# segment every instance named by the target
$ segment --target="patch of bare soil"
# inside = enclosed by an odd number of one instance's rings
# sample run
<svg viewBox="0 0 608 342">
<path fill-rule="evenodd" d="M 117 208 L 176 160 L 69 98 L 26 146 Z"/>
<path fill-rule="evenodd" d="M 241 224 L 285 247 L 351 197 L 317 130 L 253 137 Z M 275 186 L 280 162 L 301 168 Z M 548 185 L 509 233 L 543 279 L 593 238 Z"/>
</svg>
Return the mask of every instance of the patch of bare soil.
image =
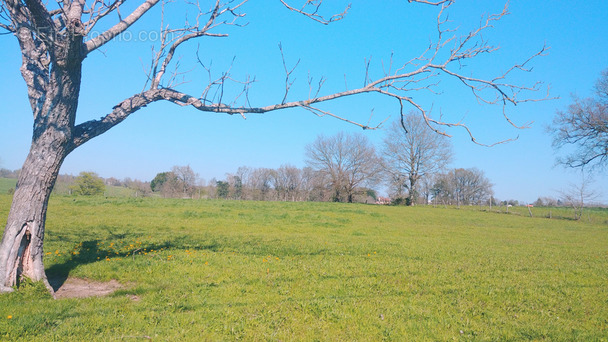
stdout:
<svg viewBox="0 0 608 342">
<path fill-rule="evenodd" d="M 106 296 L 123 287 L 117 280 L 111 280 L 107 282 L 98 282 L 77 278 L 68 278 L 61 284 L 56 289 L 51 279 L 48 280 L 55 289 L 55 296 L 57 299 L 64 298 L 82 298 L 98 296 Z"/>
</svg>

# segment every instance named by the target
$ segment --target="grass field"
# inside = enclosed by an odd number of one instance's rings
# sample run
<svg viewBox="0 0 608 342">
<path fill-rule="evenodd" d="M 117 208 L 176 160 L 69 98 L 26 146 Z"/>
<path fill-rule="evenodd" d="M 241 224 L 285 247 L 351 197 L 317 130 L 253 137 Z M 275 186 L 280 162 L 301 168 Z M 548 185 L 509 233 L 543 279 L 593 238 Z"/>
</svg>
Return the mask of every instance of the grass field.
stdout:
<svg viewBox="0 0 608 342">
<path fill-rule="evenodd" d="M 16 179 L 2 178 L 0 178 L 0 195 L 3 195 L 8 193 L 9 189 L 14 189 L 16 185 L 17 181 Z"/>
<path fill-rule="evenodd" d="M 608 341 L 608 226 L 599 219 L 588 221 L 559 220 L 479 211 L 423 207 L 410 208 L 326 203 L 295 203 L 116 198 L 81 198 L 54 196 L 49 207 L 45 251 L 48 276 L 78 277 L 103 281 L 115 279 L 127 287 L 107 297 L 52 300 L 41 284 L 27 284 L 15 293 L 0 296 L 0 340 L 73 341 L 147 340 L 194 341 L 252 340 L 289 341 L 334 341 L 495 340 Z M 0 194 L 0 219 L 5 223 L 11 197 Z"/>
</svg>

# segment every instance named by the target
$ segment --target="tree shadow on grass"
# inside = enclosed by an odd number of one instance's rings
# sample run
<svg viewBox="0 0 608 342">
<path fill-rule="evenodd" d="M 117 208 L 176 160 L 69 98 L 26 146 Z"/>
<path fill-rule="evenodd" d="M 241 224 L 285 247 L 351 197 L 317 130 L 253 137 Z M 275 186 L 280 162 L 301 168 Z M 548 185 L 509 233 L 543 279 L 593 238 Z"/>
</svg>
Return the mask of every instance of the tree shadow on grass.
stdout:
<svg viewBox="0 0 608 342">
<path fill-rule="evenodd" d="M 62 263 L 55 264 L 46 269 L 46 273 L 48 281 L 54 291 L 58 291 L 68 278 L 72 270 L 79 266 L 102 261 L 107 257 L 118 258 L 132 257 L 140 253 L 144 250 L 149 250 L 160 251 L 166 249 L 186 249 L 191 248 L 186 240 L 177 238 L 172 242 L 167 242 L 156 244 L 143 244 L 124 251 L 117 252 L 106 248 L 100 250 L 100 240 L 89 240 L 81 243 L 78 250 L 73 253 L 70 258 Z M 206 244 L 197 248 L 216 251 L 220 248 L 216 243 Z"/>
</svg>

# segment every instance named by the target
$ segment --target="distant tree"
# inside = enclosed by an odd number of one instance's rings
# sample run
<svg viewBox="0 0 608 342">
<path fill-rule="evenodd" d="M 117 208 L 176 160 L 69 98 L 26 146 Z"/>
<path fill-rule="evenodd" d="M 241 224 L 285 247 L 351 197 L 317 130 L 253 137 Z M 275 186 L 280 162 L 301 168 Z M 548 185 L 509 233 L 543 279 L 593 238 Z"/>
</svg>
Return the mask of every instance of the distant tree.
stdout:
<svg viewBox="0 0 608 342">
<path fill-rule="evenodd" d="M 75 183 L 73 186 L 73 193 L 86 196 L 99 195 L 103 194 L 105 190 L 105 184 L 103 180 L 96 173 L 92 172 L 81 172 L 77 178 L 76 176 Z"/>
<path fill-rule="evenodd" d="M 149 195 L 152 190 L 149 182 L 145 182 L 135 179 L 126 178 L 122 181 L 113 180 L 114 184 L 121 184 L 126 187 L 134 191 L 134 196 L 136 197 L 145 196 Z M 108 180 L 105 181 L 108 183 Z"/>
<path fill-rule="evenodd" d="M 228 183 L 229 189 L 229 193 L 228 197 L 235 200 L 239 200 L 243 199 L 243 183 L 241 177 L 235 174 L 226 174 L 226 183 Z"/>
<path fill-rule="evenodd" d="M 302 169 L 302 184 L 301 182 L 302 196 L 303 200 L 312 201 L 328 201 L 330 198 L 331 188 L 330 190 L 329 185 L 325 180 L 322 174 L 312 169 L 311 167 L 307 166 Z"/>
<path fill-rule="evenodd" d="M 18 177 L 20 170 L 14 170 L 14 171 L 2 168 L 1 170 L 0 168 L 0 178 L 18 178 Z"/>
<path fill-rule="evenodd" d="M 428 174 L 426 175 L 420 179 L 419 184 L 419 192 L 423 201 L 424 204 L 429 204 L 432 196 L 432 191 L 434 179 L 435 174 Z"/>
<path fill-rule="evenodd" d="M 417 201 L 419 194 L 418 184 L 420 179 L 426 176 L 440 171 L 451 161 L 452 155 L 451 145 L 446 136 L 438 135 L 430 129 L 424 119 L 417 113 L 412 111 L 397 121 L 393 122 L 384 139 L 383 156 L 383 161 L 389 180 L 390 186 L 400 198 L 404 189 L 408 191 L 408 196 L 406 201 L 407 205 L 414 205 Z"/>
<path fill-rule="evenodd" d="M 597 198 L 600 195 L 592 188 L 592 180 L 583 172 L 581 172 L 581 181 L 577 184 L 570 184 L 569 188 L 560 192 L 563 203 L 573 208 L 574 212 L 574 219 L 578 220 L 582 217 L 585 206 L 589 204 L 589 202 Z"/>
<path fill-rule="evenodd" d="M 217 193 L 217 179 L 215 178 L 211 178 L 207 184 L 206 188 L 205 186 L 205 191 L 208 197 L 211 198 L 218 198 Z"/>
<path fill-rule="evenodd" d="M 216 192 L 217 198 L 226 199 L 228 198 L 230 191 L 230 186 L 228 182 L 222 181 L 216 181 Z"/>
<path fill-rule="evenodd" d="M 544 199 L 540 197 L 538 197 L 537 200 L 532 203 L 535 207 L 542 207 L 546 205 Z"/>
<path fill-rule="evenodd" d="M 197 190 L 197 185 L 198 175 L 188 166 L 174 166 L 171 171 L 158 173 L 150 183 L 150 187 L 152 191 L 159 192 L 159 190 L 164 197 L 188 197 L 192 198 Z"/>
<path fill-rule="evenodd" d="M 377 156 L 375 150 L 366 137 L 360 134 L 347 135 L 343 133 L 339 133 L 330 137 L 318 136 L 314 142 L 306 147 L 307 164 L 321 174 L 329 181 L 333 193 L 332 200 L 342 202 L 352 202 L 357 188 L 365 185 L 372 186 L 381 179 L 382 166 L 381 161 Z"/>
<path fill-rule="evenodd" d="M 492 185 L 481 170 L 474 168 L 466 169 L 459 168 L 448 171 L 448 173 L 438 175 L 431 190 L 435 200 L 445 204 L 461 205 L 478 204 L 487 200 L 493 195 Z"/>
<path fill-rule="evenodd" d="M 294 166 L 288 165 L 283 165 L 278 168 L 274 174 L 274 186 L 279 200 L 286 201 L 296 201 L 300 194 L 302 182 L 302 171 Z"/>
<path fill-rule="evenodd" d="M 553 145 L 556 150 L 567 146 L 571 146 L 575 149 L 565 156 L 558 158 L 558 162 L 568 167 L 577 168 L 584 168 L 589 171 L 597 167 L 604 167 L 608 162 L 608 68 L 602 72 L 595 86 L 595 97 L 580 99 L 574 95 L 574 102 L 568 106 L 567 110 L 557 112 L 550 129 L 553 133 Z"/>
<path fill-rule="evenodd" d="M 456 192 L 459 198 L 458 203 L 467 204 L 476 204 L 487 199 L 493 194 L 492 185 L 489 180 L 485 176 L 484 172 L 476 168 L 472 168 L 468 169 L 455 169 L 453 172 L 456 188 Z"/>
<path fill-rule="evenodd" d="M 240 166 L 235 173 L 235 176 L 239 177 L 241 185 L 240 195 L 239 198 L 242 199 L 250 199 L 250 190 L 248 186 L 249 182 L 249 178 L 251 171 L 251 169 L 245 166 Z"/>
<path fill-rule="evenodd" d="M 167 180 L 175 178 L 175 175 L 170 172 L 162 172 L 157 174 L 150 184 L 152 191 L 157 192 L 161 191 L 163 187 L 163 186 L 167 181 Z"/>
<path fill-rule="evenodd" d="M 558 206 L 558 199 L 556 199 L 552 197 L 539 197 L 533 204 L 534 206 L 538 206 L 553 207 Z"/>
<path fill-rule="evenodd" d="M 182 196 L 185 197 L 192 197 L 196 189 L 196 183 L 199 175 L 195 173 L 189 165 L 187 166 L 175 166 L 172 168 L 172 172 L 175 176 L 177 180 L 177 187 L 181 188 Z"/>
<path fill-rule="evenodd" d="M 105 179 L 105 184 L 111 186 L 123 186 L 124 184 L 123 182 L 116 178 L 112 177 Z"/>
<path fill-rule="evenodd" d="M 74 188 L 75 180 L 77 176 L 69 175 L 63 175 L 59 174 L 57 179 L 56 182 L 53 192 L 56 194 L 67 195 L 72 195 L 74 191 Z"/>
<path fill-rule="evenodd" d="M 252 194 L 252 199 L 257 200 L 273 200 L 275 197 L 275 192 L 272 184 L 275 177 L 274 174 L 277 171 L 267 168 L 255 168 L 251 173 L 249 177 L 249 184 L 250 190 Z"/>
</svg>

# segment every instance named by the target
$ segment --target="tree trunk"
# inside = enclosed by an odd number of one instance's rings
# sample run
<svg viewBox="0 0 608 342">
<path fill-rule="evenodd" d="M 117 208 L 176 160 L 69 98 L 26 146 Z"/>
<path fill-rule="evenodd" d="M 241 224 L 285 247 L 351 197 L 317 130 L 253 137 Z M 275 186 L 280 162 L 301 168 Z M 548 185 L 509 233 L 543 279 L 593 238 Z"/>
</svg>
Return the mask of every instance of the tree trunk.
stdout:
<svg viewBox="0 0 608 342">
<path fill-rule="evenodd" d="M 417 193 L 416 186 L 417 178 L 410 176 L 409 179 L 410 184 L 408 194 L 408 201 L 407 205 L 410 206 L 415 206 L 417 198 Z"/>
<path fill-rule="evenodd" d="M 28 87 L 34 118 L 34 124 L 31 147 L 19 176 L 7 222 L 0 245 L 0 293 L 13 291 L 11 287 L 17 285 L 23 276 L 34 281 L 43 281 L 51 293 L 54 293 L 47 280 L 43 263 L 43 242 L 48 201 L 63 161 L 73 148 L 72 134 L 77 110 L 81 79 L 81 37 L 74 36 L 71 44 L 65 44 L 67 50 L 53 53 L 62 57 L 55 62 L 49 78 L 45 75 L 28 73 L 26 68 L 22 68 L 22 73 Z M 35 82 L 40 79 L 44 81 L 42 86 Z M 24 57 L 26 67 L 28 59 Z"/>
<path fill-rule="evenodd" d="M 0 292 L 12 292 L 12 286 L 18 285 L 21 277 L 26 277 L 34 281 L 43 281 L 51 293 L 53 292 L 47 280 L 43 264 L 43 242 L 45 230 L 45 224 L 48 201 L 61 165 L 66 155 L 66 136 L 59 130 L 52 128 L 46 130 L 42 135 L 33 141 L 29 154 L 20 173 L 7 222 L 0 247 Z"/>
</svg>

